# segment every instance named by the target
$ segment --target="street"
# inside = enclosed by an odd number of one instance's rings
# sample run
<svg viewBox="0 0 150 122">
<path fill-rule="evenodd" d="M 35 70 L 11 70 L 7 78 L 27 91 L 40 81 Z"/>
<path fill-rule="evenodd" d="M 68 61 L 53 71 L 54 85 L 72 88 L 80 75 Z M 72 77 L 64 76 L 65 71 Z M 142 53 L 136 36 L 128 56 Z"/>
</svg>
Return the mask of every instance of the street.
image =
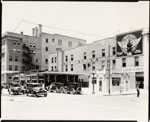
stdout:
<svg viewBox="0 0 150 122">
<path fill-rule="evenodd" d="M 137 94 L 125 95 L 104 96 L 100 95 L 76 95 L 66 94 L 50 93 L 49 92 L 47 97 L 38 97 L 36 98 L 31 96 L 21 95 L 9 95 L 5 90 L 2 94 L 1 99 L 1 111 L 2 119 L 9 119 L 14 120 L 12 119 L 19 120 L 17 119 L 24 120 L 138 120 L 138 122 L 148 122 L 148 95 L 146 94 L 142 94 L 139 98 L 135 96 Z"/>
</svg>

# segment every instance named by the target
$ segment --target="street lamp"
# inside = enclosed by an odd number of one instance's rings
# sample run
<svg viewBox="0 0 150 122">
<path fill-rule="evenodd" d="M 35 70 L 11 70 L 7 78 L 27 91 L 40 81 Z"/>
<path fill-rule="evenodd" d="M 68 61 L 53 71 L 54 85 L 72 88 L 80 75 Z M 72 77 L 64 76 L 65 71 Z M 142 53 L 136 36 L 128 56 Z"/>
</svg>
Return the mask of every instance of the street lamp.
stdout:
<svg viewBox="0 0 150 122">
<path fill-rule="evenodd" d="M 92 79 L 93 89 L 92 94 L 95 94 L 94 86 L 95 82 L 94 77 L 94 72 L 92 73 L 93 75 Z"/>
</svg>

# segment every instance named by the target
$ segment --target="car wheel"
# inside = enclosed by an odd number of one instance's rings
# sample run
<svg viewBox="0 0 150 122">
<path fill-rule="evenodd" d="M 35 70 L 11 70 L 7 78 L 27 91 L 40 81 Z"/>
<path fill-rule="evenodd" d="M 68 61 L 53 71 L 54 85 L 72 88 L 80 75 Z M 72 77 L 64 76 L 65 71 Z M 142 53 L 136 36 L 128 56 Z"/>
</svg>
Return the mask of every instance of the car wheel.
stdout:
<svg viewBox="0 0 150 122">
<path fill-rule="evenodd" d="M 36 94 L 33 95 L 36 97 L 38 97 L 38 95 Z"/>
<path fill-rule="evenodd" d="M 45 96 L 43 97 L 47 97 L 47 93 L 43 95 Z"/>
</svg>

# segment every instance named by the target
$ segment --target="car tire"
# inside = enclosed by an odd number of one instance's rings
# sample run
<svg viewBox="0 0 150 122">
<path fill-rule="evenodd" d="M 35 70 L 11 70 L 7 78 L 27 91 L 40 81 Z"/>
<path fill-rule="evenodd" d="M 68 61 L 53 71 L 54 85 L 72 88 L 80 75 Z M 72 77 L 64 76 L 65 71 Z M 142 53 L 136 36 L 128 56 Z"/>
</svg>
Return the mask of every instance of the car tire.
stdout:
<svg viewBox="0 0 150 122">
<path fill-rule="evenodd" d="M 45 96 L 43 97 L 47 97 L 47 93 L 43 95 Z"/>
<path fill-rule="evenodd" d="M 36 97 L 38 97 L 38 95 L 36 94 L 33 95 Z"/>
</svg>

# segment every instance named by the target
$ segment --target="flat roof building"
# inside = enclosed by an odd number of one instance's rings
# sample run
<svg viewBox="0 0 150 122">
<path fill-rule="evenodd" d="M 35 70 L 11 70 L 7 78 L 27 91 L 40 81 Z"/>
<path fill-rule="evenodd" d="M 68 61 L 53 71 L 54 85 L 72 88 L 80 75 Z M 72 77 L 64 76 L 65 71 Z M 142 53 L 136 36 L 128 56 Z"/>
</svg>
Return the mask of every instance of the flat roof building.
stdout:
<svg viewBox="0 0 150 122">
<path fill-rule="evenodd" d="M 12 72 L 20 71 L 20 72 L 24 71 L 35 70 L 48 70 L 48 65 L 49 61 L 48 59 L 49 53 L 57 52 L 55 51 L 59 48 L 61 48 L 63 50 L 68 49 L 75 48 L 73 47 L 81 46 L 86 44 L 86 40 L 76 38 L 58 34 L 51 34 L 42 32 L 42 25 L 40 24 L 39 23 L 38 27 L 33 28 L 32 31 L 33 32 L 32 36 L 28 35 L 24 35 L 22 31 L 20 34 L 11 32 L 6 32 L 2 37 L 2 44 L 1 49 L 2 47 L 2 52 L 1 61 L 2 59 L 1 68 L 2 69 L 1 80 L 3 82 L 8 82 L 12 80 Z M 11 72 L 11 73 L 9 72 L 10 70 Z"/>
<path fill-rule="evenodd" d="M 148 80 L 148 75 L 149 69 L 147 68 L 149 65 L 148 61 L 149 53 L 149 31 L 145 29 L 138 29 L 140 30 L 135 30 L 128 32 L 118 34 L 113 37 L 108 38 L 96 41 L 92 43 L 70 49 L 65 50 L 61 50 L 61 47 L 57 52 L 49 54 L 49 71 L 69 72 L 80 73 L 86 73 L 90 74 L 86 78 L 80 79 L 89 82 L 89 87 L 92 92 L 93 86 L 93 84 L 95 84 L 95 92 L 99 93 L 104 92 L 119 92 L 121 88 L 122 90 L 126 92 L 133 90 L 135 90 L 137 83 L 141 89 L 148 89 L 149 79 Z M 95 83 L 92 82 L 95 78 Z M 55 61 L 55 57 L 57 57 L 57 60 Z"/>
</svg>

